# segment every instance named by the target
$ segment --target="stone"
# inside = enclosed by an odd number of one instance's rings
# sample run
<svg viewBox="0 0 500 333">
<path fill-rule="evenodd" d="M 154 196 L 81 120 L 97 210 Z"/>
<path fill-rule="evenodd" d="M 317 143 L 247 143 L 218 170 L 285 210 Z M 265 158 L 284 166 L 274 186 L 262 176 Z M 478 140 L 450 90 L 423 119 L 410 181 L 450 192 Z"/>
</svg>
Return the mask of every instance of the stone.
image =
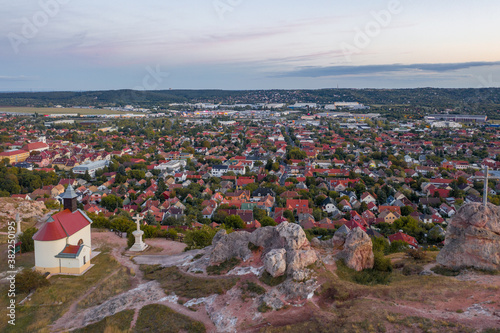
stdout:
<svg viewBox="0 0 500 333">
<path fill-rule="evenodd" d="M 248 260 L 252 254 L 248 247 L 250 235 L 250 233 L 243 231 L 236 231 L 229 234 L 219 231 L 220 235 L 217 237 L 215 242 L 213 240 L 212 244 L 213 248 L 210 257 L 210 262 L 212 265 L 221 263 L 232 258 L 236 257 L 244 261 Z"/>
<path fill-rule="evenodd" d="M 286 254 L 287 254 L 287 273 L 291 274 L 295 271 L 298 271 L 303 269 L 310 265 L 315 263 L 319 259 L 315 251 L 311 249 L 300 249 L 298 250 L 288 250 Z"/>
<path fill-rule="evenodd" d="M 437 262 L 444 266 L 454 269 L 469 267 L 488 270 L 500 270 L 500 207 L 488 203 L 486 207 L 482 204 L 478 203 L 471 203 L 462 206 L 452 219 L 448 226 L 445 238 L 445 245 L 437 257 Z"/>
<path fill-rule="evenodd" d="M 304 231 L 300 225 L 293 223 L 283 222 L 275 227 L 277 232 L 279 233 L 279 236 L 283 238 L 285 242 L 285 247 L 288 251 L 288 249 L 299 249 L 305 246 L 309 245 L 307 238 Z"/>
<path fill-rule="evenodd" d="M 284 239 L 281 238 L 280 235 L 276 229 L 276 227 L 270 226 L 262 227 L 257 229 L 251 233 L 250 238 L 250 242 L 257 246 L 262 247 L 267 249 L 280 248 L 284 248 Z"/>
<path fill-rule="evenodd" d="M 350 232 L 350 230 L 346 225 L 342 225 L 339 229 L 337 229 L 333 236 L 331 241 L 332 247 L 337 248 L 342 248 L 345 242 L 347 236 Z"/>
<path fill-rule="evenodd" d="M 285 273 L 287 265 L 286 260 L 286 250 L 283 248 L 279 249 L 274 249 L 270 251 L 265 255 L 263 260 L 265 269 L 268 273 L 274 277 L 277 277 L 282 275 Z"/>
<path fill-rule="evenodd" d="M 337 258 L 344 260 L 347 266 L 357 271 L 360 271 L 364 269 L 373 268 L 374 262 L 374 256 L 372 246 L 372 242 L 369 236 L 360 228 L 355 228 L 350 231 L 346 238 L 342 251 L 337 254 Z"/>
</svg>

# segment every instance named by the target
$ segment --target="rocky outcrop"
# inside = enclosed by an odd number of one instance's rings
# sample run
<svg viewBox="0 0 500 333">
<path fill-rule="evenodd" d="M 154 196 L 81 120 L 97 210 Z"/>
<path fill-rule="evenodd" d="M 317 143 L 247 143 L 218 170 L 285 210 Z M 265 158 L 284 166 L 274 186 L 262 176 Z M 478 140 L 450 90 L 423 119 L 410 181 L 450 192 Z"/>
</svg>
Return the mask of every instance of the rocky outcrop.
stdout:
<svg viewBox="0 0 500 333">
<path fill-rule="evenodd" d="M 282 275 L 285 273 L 287 264 L 286 261 L 286 250 L 283 248 L 279 249 L 274 249 L 268 252 L 264 257 L 264 267 L 267 272 L 274 277 L 277 277 Z"/>
<path fill-rule="evenodd" d="M 437 256 L 437 261 L 442 265 L 455 269 L 467 267 L 472 267 L 489 270 L 500 270 L 500 207 L 494 205 L 489 203 L 486 207 L 478 203 L 471 203 L 461 207 L 457 214 L 453 217 L 447 229 L 444 247 Z"/>
<path fill-rule="evenodd" d="M 240 258 L 244 261 L 248 260 L 252 255 L 248 245 L 251 243 L 263 249 L 265 270 L 270 274 L 276 277 L 286 273 L 292 275 L 294 272 L 302 270 L 318 260 L 316 253 L 311 247 L 301 226 L 293 223 L 284 222 L 275 227 L 266 227 L 260 228 L 252 233 L 242 231 L 238 231 L 228 234 L 223 230 L 219 231 L 213 239 L 212 244 L 213 248 L 210 255 L 210 264 L 218 264 L 234 257 Z"/>
<path fill-rule="evenodd" d="M 3 227 L 7 225 L 7 222 L 15 220 L 17 214 L 19 214 L 19 218 L 23 221 L 32 219 L 37 220 L 41 218 L 44 214 L 44 210 L 46 209 L 44 202 L 40 201 L 35 201 L 18 198 L 0 198 L 0 227 Z"/>
<path fill-rule="evenodd" d="M 360 228 L 355 228 L 348 233 L 342 250 L 337 255 L 337 259 L 343 259 L 348 267 L 358 271 L 369 268 L 373 268 L 374 262 L 374 256 L 372 246 L 372 242 L 369 236 Z"/>
<path fill-rule="evenodd" d="M 212 265 L 221 263 L 229 259 L 236 257 L 244 261 L 248 260 L 251 256 L 251 252 L 248 246 L 249 243 L 250 233 L 243 231 L 234 232 L 227 234 L 225 230 L 220 230 L 214 237 L 212 241 L 213 248 L 210 257 L 210 262 Z"/>
<path fill-rule="evenodd" d="M 347 236 L 350 232 L 350 230 L 346 225 L 342 225 L 340 228 L 335 231 L 334 236 L 333 236 L 331 241 L 332 247 L 336 248 L 340 248 L 343 247 L 346 240 Z"/>
</svg>

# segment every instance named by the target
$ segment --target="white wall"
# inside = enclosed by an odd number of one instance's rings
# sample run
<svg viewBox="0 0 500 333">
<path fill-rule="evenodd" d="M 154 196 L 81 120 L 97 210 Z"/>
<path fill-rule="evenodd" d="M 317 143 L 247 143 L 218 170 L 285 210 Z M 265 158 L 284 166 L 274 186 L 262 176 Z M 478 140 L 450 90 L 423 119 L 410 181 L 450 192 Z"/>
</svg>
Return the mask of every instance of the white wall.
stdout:
<svg viewBox="0 0 500 333">
<path fill-rule="evenodd" d="M 43 267 L 50 268 L 59 267 L 59 259 L 54 257 L 63 250 L 66 244 L 66 238 L 58 240 L 52 241 L 34 241 L 35 249 L 35 266 L 39 267 Z"/>
</svg>

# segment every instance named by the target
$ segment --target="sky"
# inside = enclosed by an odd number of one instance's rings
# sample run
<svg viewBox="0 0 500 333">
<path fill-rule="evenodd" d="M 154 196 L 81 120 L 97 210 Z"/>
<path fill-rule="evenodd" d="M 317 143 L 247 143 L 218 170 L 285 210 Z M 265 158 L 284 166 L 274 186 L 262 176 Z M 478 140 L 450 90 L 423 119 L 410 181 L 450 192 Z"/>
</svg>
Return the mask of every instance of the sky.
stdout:
<svg viewBox="0 0 500 333">
<path fill-rule="evenodd" d="M 0 91 L 65 91 L 123 89 L 150 90 L 173 89 L 274 89 L 363 88 L 405 88 L 430 87 L 463 88 L 500 87 L 500 45 L 498 35 L 500 31 L 500 0 L 432 0 L 359 0 L 355 1 L 323 0 L 300 1 L 296 0 L 105 0 L 35 0 L 9 1 L 3 0 L 0 23 Z"/>
</svg>

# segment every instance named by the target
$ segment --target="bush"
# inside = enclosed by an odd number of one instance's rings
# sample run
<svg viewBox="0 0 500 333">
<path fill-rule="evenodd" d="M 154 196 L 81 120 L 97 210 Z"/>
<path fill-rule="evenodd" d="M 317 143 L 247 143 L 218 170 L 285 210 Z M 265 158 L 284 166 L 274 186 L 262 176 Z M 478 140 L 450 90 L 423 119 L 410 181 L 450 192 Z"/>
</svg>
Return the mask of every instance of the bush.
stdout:
<svg viewBox="0 0 500 333">
<path fill-rule="evenodd" d="M 409 245 L 405 242 L 397 240 L 398 241 L 391 242 L 390 246 L 388 250 L 388 254 L 392 253 L 405 252 L 409 249 Z"/>
<path fill-rule="evenodd" d="M 261 275 L 262 276 L 258 279 L 262 282 L 267 285 L 272 287 L 276 286 L 280 284 L 286 280 L 287 276 L 286 274 L 282 275 L 283 276 L 274 277 L 271 275 L 266 271 Z"/>
<path fill-rule="evenodd" d="M 379 251 L 375 251 L 377 252 L 374 252 L 374 263 L 373 270 L 379 271 L 382 272 L 392 272 L 393 266 L 392 268 L 392 263 L 390 259 L 385 257 L 383 253 Z"/>
<path fill-rule="evenodd" d="M 407 255 L 415 260 L 420 261 L 422 261 L 426 259 L 426 254 L 423 250 L 419 248 L 420 249 L 408 249 L 406 252 Z"/>
<path fill-rule="evenodd" d="M 266 291 L 266 289 L 259 285 L 253 282 L 249 281 L 247 283 L 246 281 L 245 291 L 259 295 L 263 295 Z"/>
<path fill-rule="evenodd" d="M 440 275 L 449 276 L 456 276 L 460 274 L 460 271 L 449 268 L 439 265 L 432 268 L 430 269 L 435 273 Z"/>
<path fill-rule="evenodd" d="M 219 275 L 227 273 L 229 271 L 241 262 L 241 260 L 237 258 L 232 258 L 225 261 L 218 265 L 214 265 L 206 267 L 207 274 L 212 275 Z"/>
<path fill-rule="evenodd" d="M 414 275 L 418 275 L 419 274 L 424 270 L 423 266 L 415 264 L 408 264 L 410 265 L 406 265 L 403 267 L 402 274 L 406 276 Z"/>
<path fill-rule="evenodd" d="M 33 235 L 38 231 L 38 229 L 33 227 L 27 229 L 21 234 L 19 236 L 19 241 L 21 241 L 21 251 L 22 253 L 35 251 L 34 250 L 34 240 L 32 239 Z"/>
<path fill-rule="evenodd" d="M 212 240 L 216 233 L 216 230 L 208 226 L 203 226 L 202 228 L 195 230 L 188 231 L 185 236 L 184 241 L 187 245 L 187 250 L 198 248 L 203 248 L 212 245 Z"/>
<path fill-rule="evenodd" d="M 174 229 L 170 229 L 166 231 L 165 236 L 168 239 L 176 240 L 178 236 L 178 232 Z"/>
<path fill-rule="evenodd" d="M 15 278 L 16 284 L 16 292 L 21 293 L 28 293 L 41 287 L 45 286 L 50 285 L 50 283 L 43 274 L 35 270 L 28 269 L 24 269 L 24 270 L 17 274 Z"/>
</svg>

